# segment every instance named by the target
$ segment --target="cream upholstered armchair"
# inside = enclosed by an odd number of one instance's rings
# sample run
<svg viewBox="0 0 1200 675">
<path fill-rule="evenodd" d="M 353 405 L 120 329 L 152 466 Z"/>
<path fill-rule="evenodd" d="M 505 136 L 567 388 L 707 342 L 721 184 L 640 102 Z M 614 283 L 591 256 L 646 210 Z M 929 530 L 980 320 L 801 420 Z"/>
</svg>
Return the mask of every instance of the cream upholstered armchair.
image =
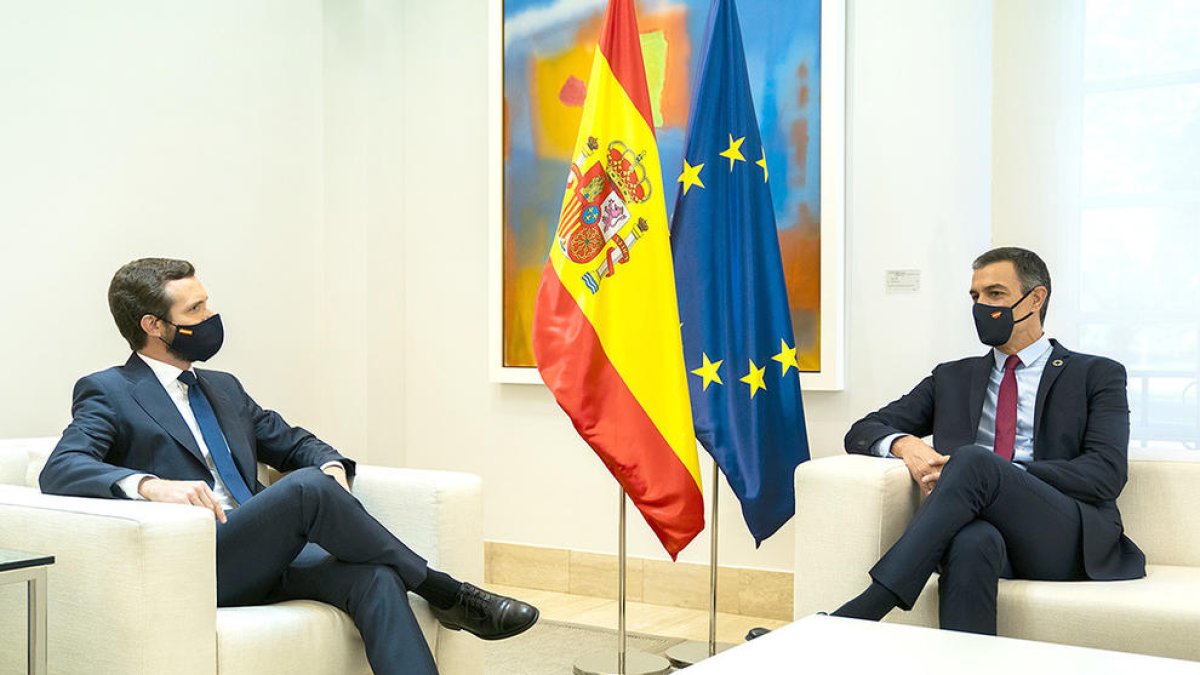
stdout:
<svg viewBox="0 0 1200 675">
<path fill-rule="evenodd" d="M 1182 451 L 1130 459 L 1128 481 L 1118 501 L 1127 535 L 1147 554 L 1147 577 L 1138 580 L 1058 582 L 1001 580 L 998 595 L 998 633 L 1004 636 L 1200 661 L 1200 511 L 1200 456 Z M 800 618 L 818 611 L 832 611 L 869 584 L 868 570 L 901 535 L 920 504 L 918 492 L 903 461 L 845 454 L 800 464 L 795 476 L 796 500 L 795 617 Z M 894 609 L 885 620 L 937 627 L 937 574 L 933 576 L 910 613 Z"/>
<path fill-rule="evenodd" d="M 41 467 L 57 438 L 0 440 L 0 547 L 55 555 L 57 561 L 49 570 L 48 666 L 51 674 L 126 675 L 224 675 L 274 673 L 357 675 L 370 673 L 359 634 L 347 614 L 317 601 L 292 601 L 266 606 L 217 609 L 215 595 L 215 526 L 211 515 L 191 506 L 42 495 L 36 486 Z M 369 511 L 434 566 L 467 580 L 482 580 L 481 487 L 480 478 L 467 474 L 359 465 L 353 491 Z M 470 635 L 441 628 L 422 599 L 412 596 L 412 606 L 443 675 L 473 675 L 482 671 L 482 644 Z M 0 673 L 25 672 L 24 587 L 0 586 Z"/>
</svg>

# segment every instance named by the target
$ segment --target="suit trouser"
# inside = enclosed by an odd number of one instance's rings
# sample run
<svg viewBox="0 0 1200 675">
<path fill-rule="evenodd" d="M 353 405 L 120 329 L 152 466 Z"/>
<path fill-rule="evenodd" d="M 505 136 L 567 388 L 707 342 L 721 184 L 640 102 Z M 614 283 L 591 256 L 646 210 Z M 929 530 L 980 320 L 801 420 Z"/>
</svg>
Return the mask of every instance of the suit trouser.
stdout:
<svg viewBox="0 0 1200 675">
<path fill-rule="evenodd" d="M 902 609 L 910 610 L 932 573 L 939 569 L 939 621 L 943 628 L 995 635 L 998 578 L 1007 577 L 1042 580 L 1076 580 L 1087 578 L 1083 567 L 1081 517 L 1075 500 L 981 446 L 967 446 L 953 451 L 937 484 L 902 536 L 871 570 L 871 578 L 897 595 Z"/>
<path fill-rule="evenodd" d="M 349 614 L 360 631 L 371 667 L 377 675 L 397 673 L 436 673 L 434 662 L 408 601 L 407 592 L 425 580 L 428 565 L 368 513 L 356 498 L 344 490 L 336 480 L 313 467 L 293 472 L 229 513 L 227 524 L 217 526 L 216 560 L 218 606 L 250 605 L 293 599 L 314 599 L 336 606 Z"/>
</svg>

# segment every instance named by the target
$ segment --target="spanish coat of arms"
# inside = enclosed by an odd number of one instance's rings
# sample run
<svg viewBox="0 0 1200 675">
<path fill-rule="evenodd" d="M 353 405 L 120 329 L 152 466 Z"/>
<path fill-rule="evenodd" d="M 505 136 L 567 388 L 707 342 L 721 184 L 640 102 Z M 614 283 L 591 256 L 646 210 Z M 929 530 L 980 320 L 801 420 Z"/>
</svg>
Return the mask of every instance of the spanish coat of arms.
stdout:
<svg viewBox="0 0 1200 675">
<path fill-rule="evenodd" d="M 586 265 L 599 258 L 599 264 L 583 275 L 583 280 L 593 294 L 597 293 L 602 280 L 615 274 L 616 265 L 629 262 L 631 248 L 649 229 L 647 221 L 641 218 L 627 228 L 632 216 L 628 207 L 647 201 L 651 195 L 651 186 L 642 162 L 645 153 L 637 153 L 620 140 L 611 141 L 602 157 L 595 157 L 600 143 L 593 137 L 589 137 L 586 148 L 572 164 L 567 182 L 567 197 L 561 214 L 556 236 L 561 251 L 573 262 Z"/>
</svg>

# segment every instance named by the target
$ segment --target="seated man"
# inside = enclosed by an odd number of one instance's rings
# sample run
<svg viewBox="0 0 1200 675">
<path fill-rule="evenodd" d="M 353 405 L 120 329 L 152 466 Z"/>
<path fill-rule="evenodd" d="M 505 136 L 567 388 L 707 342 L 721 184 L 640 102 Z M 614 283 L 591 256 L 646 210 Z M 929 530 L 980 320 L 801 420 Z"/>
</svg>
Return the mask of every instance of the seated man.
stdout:
<svg viewBox="0 0 1200 675">
<path fill-rule="evenodd" d="M 939 571 L 939 615 L 942 628 L 995 635 L 998 578 L 1049 580 L 1109 580 L 1144 577 L 1145 555 L 1125 536 L 1116 501 L 1126 481 L 1129 417 L 1124 366 L 1107 358 L 1071 352 L 1042 332 L 1052 286 L 1046 265 L 1035 253 L 1019 248 L 997 248 L 975 259 L 971 291 L 974 318 L 980 341 L 994 348 L 982 356 L 941 364 L 908 394 L 854 424 L 845 438 L 847 452 L 901 458 L 927 499 L 899 540 L 870 571 L 871 586 L 834 612 L 835 616 L 879 620 L 895 606 L 910 610 L 934 570 Z M 920 439 L 932 434 L 933 447 Z"/>
<path fill-rule="evenodd" d="M 433 569 L 370 515 L 349 491 L 356 464 L 305 430 L 288 425 L 279 414 L 259 407 L 230 373 L 192 369 L 192 363 L 211 359 L 223 344 L 222 320 L 208 307 L 208 297 L 191 264 L 182 260 L 140 259 L 117 270 L 109 289 L 109 307 L 120 331 L 135 352 L 126 364 L 81 378 L 74 389 L 73 418 L 41 473 L 40 484 L 46 493 L 90 497 L 121 498 L 190 504 L 210 511 L 216 520 L 217 605 L 249 605 L 302 598 L 324 601 L 349 613 L 360 631 L 372 669 L 378 674 L 436 673 L 435 663 L 408 603 L 409 590 L 426 599 L 443 626 L 467 630 L 484 639 L 500 639 L 519 634 L 534 624 L 539 612 L 529 604 L 491 594 Z M 256 481 L 256 463 L 261 461 L 289 475 L 267 488 Z"/>
</svg>

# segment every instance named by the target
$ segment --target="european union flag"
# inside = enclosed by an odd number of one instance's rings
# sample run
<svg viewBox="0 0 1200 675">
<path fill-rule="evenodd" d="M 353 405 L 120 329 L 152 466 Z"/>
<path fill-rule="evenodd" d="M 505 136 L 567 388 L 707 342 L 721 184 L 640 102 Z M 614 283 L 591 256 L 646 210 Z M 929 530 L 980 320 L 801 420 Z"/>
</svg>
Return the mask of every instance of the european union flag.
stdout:
<svg viewBox="0 0 1200 675">
<path fill-rule="evenodd" d="M 671 240 L 686 363 L 696 436 L 717 462 L 741 504 L 744 518 L 758 545 L 779 529 L 795 512 L 793 473 L 809 456 L 795 345 L 765 159 L 751 94 L 734 0 L 714 0 L 709 14 L 706 40 L 691 112 L 680 185 L 672 221 Z"/>
</svg>

